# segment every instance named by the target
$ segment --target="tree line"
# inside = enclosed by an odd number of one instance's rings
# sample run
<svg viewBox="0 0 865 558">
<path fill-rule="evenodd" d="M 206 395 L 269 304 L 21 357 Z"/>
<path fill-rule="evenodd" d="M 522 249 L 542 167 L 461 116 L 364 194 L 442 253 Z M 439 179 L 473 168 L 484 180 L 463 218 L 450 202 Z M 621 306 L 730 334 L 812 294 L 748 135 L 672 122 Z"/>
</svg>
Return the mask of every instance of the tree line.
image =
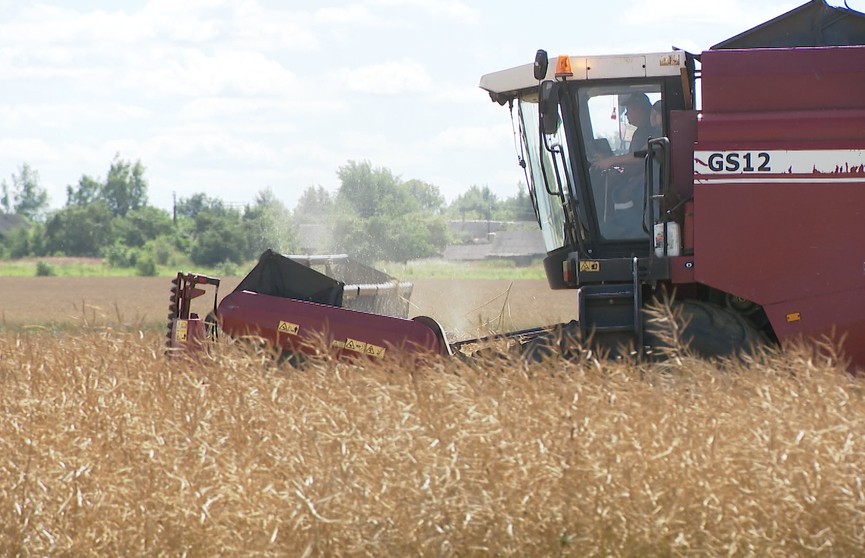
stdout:
<svg viewBox="0 0 865 558">
<path fill-rule="evenodd" d="M 6 259 L 53 256 L 101 257 L 115 267 L 135 267 L 141 275 L 155 274 L 157 266 L 190 264 L 209 267 L 248 263 L 267 248 L 291 254 L 302 248 L 299 230 L 303 225 L 320 224 L 328 227 L 331 234 L 323 249 L 329 252 L 346 253 L 362 261 L 404 261 L 441 254 L 447 244 L 454 241 L 446 224 L 449 219 L 532 221 L 535 217 L 529 198 L 522 188 L 511 198 L 500 199 L 487 187 L 472 186 L 448 205 L 435 185 L 417 179 L 403 180 L 386 168 L 374 168 L 368 161 L 350 161 L 337 170 L 340 186 L 334 194 L 320 186 L 310 186 L 303 192 L 293 210 L 286 207 L 269 188 L 259 191 L 254 201 L 239 208 L 202 192 L 176 200 L 172 212 L 150 206 L 145 168 L 140 161 L 130 162 L 117 155 L 112 161 L 104 179 L 83 175 L 76 184 L 67 186 L 65 206 L 49 212 L 47 192 L 40 183 L 38 171 L 24 163 L 9 181 L 0 181 L 0 212 L 18 216 L 19 224 L 6 232 L 0 255 Z"/>
</svg>

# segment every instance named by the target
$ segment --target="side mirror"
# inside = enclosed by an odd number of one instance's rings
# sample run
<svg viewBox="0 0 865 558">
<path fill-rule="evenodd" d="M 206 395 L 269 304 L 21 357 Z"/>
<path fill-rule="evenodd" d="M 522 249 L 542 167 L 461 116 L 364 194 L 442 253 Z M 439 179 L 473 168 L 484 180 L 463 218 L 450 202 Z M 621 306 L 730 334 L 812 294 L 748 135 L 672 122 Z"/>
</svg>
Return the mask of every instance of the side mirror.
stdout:
<svg viewBox="0 0 865 558">
<path fill-rule="evenodd" d="M 547 135 L 555 134 L 559 126 L 560 122 L 557 102 L 559 89 L 557 83 L 548 80 L 541 83 L 539 93 L 539 111 L 543 133 Z"/>
<path fill-rule="evenodd" d="M 544 80 L 546 76 L 548 68 L 548 53 L 544 50 L 538 50 L 535 57 L 534 64 L 534 78 L 538 81 Z"/>
</svg>

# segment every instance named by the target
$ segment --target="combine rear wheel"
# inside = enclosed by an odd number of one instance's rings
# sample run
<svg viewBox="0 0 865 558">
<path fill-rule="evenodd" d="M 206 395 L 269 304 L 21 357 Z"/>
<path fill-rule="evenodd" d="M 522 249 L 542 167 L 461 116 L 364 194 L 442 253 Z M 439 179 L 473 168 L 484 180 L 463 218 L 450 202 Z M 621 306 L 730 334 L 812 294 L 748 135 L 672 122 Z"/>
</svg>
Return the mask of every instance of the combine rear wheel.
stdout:
<svg viewBox="0 0 865 558">
<path fill-rule="evenodd" d="M 676 320 L 677 335 L 672 335 L 670 323 L 660 323 L 650 318 L 646 324 L 646 339 L 649 344 L 663 352 L 677 348 L 671 346 L 677 336 L 681 347 L 702 358 L 737 357 L 754 352 L 767 344 L 767 337 L 748 320 L 732 310 L 709 303 L 692 300 L 676 301 L 671 308 Z"/>
</svg>

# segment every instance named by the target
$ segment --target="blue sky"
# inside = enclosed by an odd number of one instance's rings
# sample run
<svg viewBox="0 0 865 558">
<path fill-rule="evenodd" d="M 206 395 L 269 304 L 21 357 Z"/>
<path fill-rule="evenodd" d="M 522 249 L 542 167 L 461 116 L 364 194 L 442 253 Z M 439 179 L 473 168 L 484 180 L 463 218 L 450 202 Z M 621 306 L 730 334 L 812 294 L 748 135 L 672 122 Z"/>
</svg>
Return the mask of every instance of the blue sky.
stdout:
<svg viewBox="0 0 865 558">
<path fill-rule="evenodd" d="M 508 110 L 491 102 L 477 84 L 482 74 L 529 62 L 540 47 L 554 54 L 630 53 L 668 50 L 672 46 L 698 52 L 806 1 L 670 0 L 532 3 L 507 0 L 373 0 L 304 2 L 259 0 L 20 1 L 0 0 L 0 120 L 0 178 L 9 183 L 23 162 L 37 171 L 54 208 L 64 205 L 66 188 L 85 174 L 102 180 L 115 154 L 145 164 L 151 204 L 169 209 L 173 193 L 184 198 L 200 191 L 231 203 L 247 203 L 268 187 L 290 208 L 309 185 L 337 191 L 337 169 L 352 159 L 387 168 L 403 179 L 420 179 L 438 186 L 449 202 L 471 185 L 488 186 L 501 197 L 513 196 L 523 175 L 517 166 Z M 849 0 L 850 7 L 865 11 L 865 0 Z"/>
</svg>

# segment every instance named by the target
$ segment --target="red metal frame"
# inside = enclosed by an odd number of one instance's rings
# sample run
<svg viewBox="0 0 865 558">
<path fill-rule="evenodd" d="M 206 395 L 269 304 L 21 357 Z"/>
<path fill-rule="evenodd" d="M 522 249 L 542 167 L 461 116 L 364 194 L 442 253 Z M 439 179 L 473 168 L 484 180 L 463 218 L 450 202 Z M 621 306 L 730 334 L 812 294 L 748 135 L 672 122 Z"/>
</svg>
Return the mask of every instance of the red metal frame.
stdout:
<svg viewBox="0 0 865 558">
<path fill-rule="evenodd" d="M 375 359 L 390 355 L 395 351 L 401 353 L 428 353 L 450 355 L 449 345 L 440 327 L 436 330 L 426 318 L 413 320 L 375 314 L 344 308 L 244 291 L 234 291 L 221 300 L 218 312 L 221 330 L 233 337 L 254 335 L 283 350 L 296 353 L 316 354 L 322 348 L 329 347 L 339 357 L 351 359 L 363 356 Z"/>
<path fill-rule="evenodd" d="M 199 315 L 191 311 L 191 304 L 192 300 L 204 295 L 207 291 L 202 287 L 208 285 L 214 286 L 214 309 L 217 298 L 220 279 L 201 274 L 179 272 L 172 283 L 168 319 L 168 342 L 169 354 L 190 349 L 197 349 L 206 338 L 207 330 L 206 325 Z"/>
</svg>

